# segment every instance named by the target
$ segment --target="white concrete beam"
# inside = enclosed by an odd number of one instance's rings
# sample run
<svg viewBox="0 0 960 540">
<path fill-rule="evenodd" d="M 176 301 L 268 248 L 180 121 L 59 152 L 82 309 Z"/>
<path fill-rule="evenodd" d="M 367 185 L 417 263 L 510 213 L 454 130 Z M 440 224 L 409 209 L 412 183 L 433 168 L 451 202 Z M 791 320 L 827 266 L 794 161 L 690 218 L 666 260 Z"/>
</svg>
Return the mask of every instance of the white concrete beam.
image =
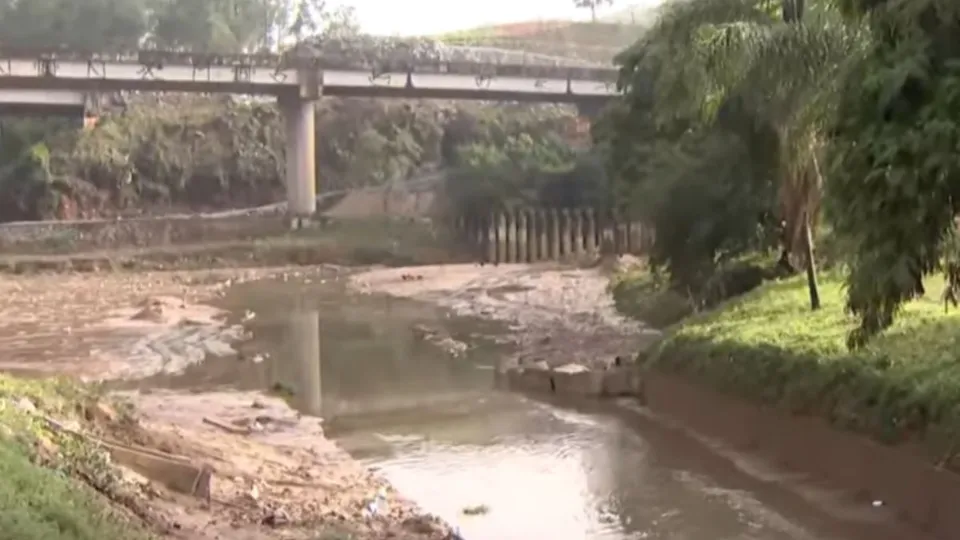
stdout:
<svg viewBox="0 0 960 540">
<path fill-rule="evenodd" d="M 442 97 L 448 99 L 534 99 L 546 101 L 574 101 L 578 98 L 608 97 L 616 94 L 616 89 L 608 74 L 586 71 L 575 78 L 564 75 L 563 69 L 558 68 L 542 75 L 529 75 L 519 66 L 501 66 L 503 74 L 479 75 L 465 71 L 447 72 L 442 65 L 425 67 L 421 72 L 392 71 L 375 75 L 368 69 L 276 68 L 272 67 L 219 65 L 201 67 L 187 64 L 169 64 L 143 65 L 135 61 L 0 59 L 0 89 L 75 90 L 119 91 L 125 90 L 194 92 L 224 92 L 244 94 L 278 94 L 299 87 L 301 96 L 314 97 L 323 94 L 348 96 L 378 95 L 384 97 Z"/>
</svg>

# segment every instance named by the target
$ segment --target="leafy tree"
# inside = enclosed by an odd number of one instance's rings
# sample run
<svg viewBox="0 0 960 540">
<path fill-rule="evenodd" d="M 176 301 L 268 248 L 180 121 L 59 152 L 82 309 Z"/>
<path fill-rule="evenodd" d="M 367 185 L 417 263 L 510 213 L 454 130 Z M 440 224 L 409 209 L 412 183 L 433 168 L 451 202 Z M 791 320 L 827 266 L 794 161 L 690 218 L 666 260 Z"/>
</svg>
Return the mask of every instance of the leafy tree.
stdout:
<svg viewBox="0 0 960 540">
<path fill-rule="evenodd" d="M 2 0 L 0 4 L 0 44 L 9 48 L 23 48 L 40 49 L 63 48 L 82 51 L 119 51 L 136 49 L 141 39 L 148 29 L 147 15 L 151 0 L 86 0 L 82 2 L 67 0 L 32 0 L 28 1 Z"/>
<path fill-rule="evenodd" d="M 803 2 L 787 0 L 775 14 L 767 2 L 755 0 L 694 0 L 667 6 L 660 20 L 635 47 L 622 55 L 621 85 L 626 89 L 625 111 L 627 119 L 610 128 L 621 149 L 617 153 L 621 175 L 670 177 L 661 167 L 681 169 L 673 178 L 682 179 L 686 171 L 716 171 L 713 178 L 726 184 L 729 196 L 739 193 L 756 202 L 748 215 L 768 224 L 771 212 L 783 223 L 783 252 L 802 259 L 807 270 L 812 308 L 819 307 L 811 227 L 817 222 L 823 182 L 823 152 L 837 88 L 835 83 L 851 58 L 856 58 L 862 38 L 859 28 L 844 21 L 836 11 L 821 3 L 804 16 Z M 675 273 L 680 267 L 709 268 L 721 245 L 737 246 L 727 257 L 752 245 L 746 223 L 725 233 L 708 227 L 710 215 L 686 216 L 701 221 L 702 228 L 682 233 L 715 239 L 703 245 L 702 262 L 698 264 L 687 255 L 662 253 Z M 656 139 L 658 131 L 682 157 L 666 165 L 668 151 L 632 153 L 626 148 L 636 138 Z M 766 174 L 774 178 L 778 202 L 764 209 L 760 201 L 736 187 L 738 183 L 759 194 Z M 674 242 L 688 250 L 697 244 L 692 237 L 662 237 L 658 226 L 658 243 Z M 653 197 L 646 188 L 641 196 L 652 213 L 651 201 L 671 206 L 675 201 Z M 730 159 L 744 160 L 752 165 L 749 173 Z M 711 186 L 701 186 L 697 193 L 707 198 Z M 735 234 L 724 242 L 713 234 Z M 716 175 L 723 170 L 732 176 L 721 179 Z M 635 163 L 640 154 L 647 164 Z M 724 142 L 709 142 L 720 136 Z"/>
<path fill-rule="evenodd" d="M 837 234 L 849 247 L 848 308 L 861 322 L 849 337 L 849 345 L 856 347 L 891 325 L 905 302 L 924 293 L 923 276 L 945 270 L 949 285 L 945 301 L 955 301 L 960 290 L 957 250 L 956 216 L 960 208 L 960 162 L 957 157 L 960 132 L 960 45 L 955 38 L 960 30 L 960 5 L 950 0 L 906 0 L 900 3 L 883 0 L 847 0 L 844 4 L 847 13 L 868 23 L 871 37 L 859 66 L 844 78 L 833 135 L 830 180 L 827 186 L 828 209 Z"/>
<path fill-rule="evenodd" d="M 612 5 L 614 0 L 574 0 L 575 7 L 583 9 L 589 9 L 591 13 L 591 20 L 596 22 L 596 12 L 599 7 L 603 5 Z"/>
</svg>

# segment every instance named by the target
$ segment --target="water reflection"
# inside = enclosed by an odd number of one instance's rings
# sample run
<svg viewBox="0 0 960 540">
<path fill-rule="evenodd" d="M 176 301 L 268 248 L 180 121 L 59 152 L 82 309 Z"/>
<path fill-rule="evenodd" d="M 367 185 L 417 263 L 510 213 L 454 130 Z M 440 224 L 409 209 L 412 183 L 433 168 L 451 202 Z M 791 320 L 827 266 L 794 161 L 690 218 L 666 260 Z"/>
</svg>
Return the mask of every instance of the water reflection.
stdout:
<svg viewBox="0 0 960 540">
<path fill-rule="evenodd" d="M 294 390 L 294 405 L 303 412 L 311 415 L 322 416 L 322 371 L 320 329 L 320 317 L 318 309 L 298 305 L 290 314 L 288 320 L 286 342 L 289 349 L 286 355 L 289 361 L 285 362 L 272 362 L 272 379 L 281 386 Z"/>
<path fill-rule="evenodd" d="M 414 305 L 385 298 L 378 299 L 342 298 L 335 302 L 325 296 L 286 296 L 293 305 L 278 309 L 260 309 L 257 323 L 253 328 L 255 337 L 272 345 L 267 365 L 268 387 L 289 391 L 291 404 L 304 413 L 323 417 L 329 422 L 352 419 L 365 424 L 380 422 L 397 423 L 405 416 L 421 414 L 426 407 L 446 416 L 462 415 L 471 400 L 484 400 L 492 387 L 492 372 L 477 370 L 470 361 L 452 357 L 427 341 L 415 328 L 439 328 L 444 324 L 445 316 L 429 306 Z"/>
</svg>

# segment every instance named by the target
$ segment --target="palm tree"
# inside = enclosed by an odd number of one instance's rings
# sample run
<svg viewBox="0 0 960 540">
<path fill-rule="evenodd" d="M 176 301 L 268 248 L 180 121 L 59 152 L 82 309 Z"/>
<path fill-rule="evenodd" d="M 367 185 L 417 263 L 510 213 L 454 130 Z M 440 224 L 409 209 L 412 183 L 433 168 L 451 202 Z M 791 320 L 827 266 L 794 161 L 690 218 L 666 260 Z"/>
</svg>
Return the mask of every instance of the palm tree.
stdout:
<svg viewBox="0 0 960 540">
<path fill-rule="evenodd" d="M 778 176 L 779 212 L 785 227 L 784 250 L 804 260 L 810 293 L 811 309 L 818 309 L 820 304 L 816 275 L 812 228 L 818 218 L 823 180 L 821 163 L 828 125 L 836 99 L 841 73 L 851 61 L 855 61 L 867 35 L 856 24 L 845 20 L 828 2 L 816 3 L 806 10 L 803 0 L 784 0 L 777 11 L 765 0 L 692 0 L 669 6 L 645 40 L 645 47 L 654 49 L 674 67 L 662 72 L 655 85 L 656 101 L 662 115 L 696 115 L 705 123 L 713 123 L 729 103 L 736 102 L 750 111 L 752 118 L 767 125 L 777 137 L 776 171 Z"/>
</svg>

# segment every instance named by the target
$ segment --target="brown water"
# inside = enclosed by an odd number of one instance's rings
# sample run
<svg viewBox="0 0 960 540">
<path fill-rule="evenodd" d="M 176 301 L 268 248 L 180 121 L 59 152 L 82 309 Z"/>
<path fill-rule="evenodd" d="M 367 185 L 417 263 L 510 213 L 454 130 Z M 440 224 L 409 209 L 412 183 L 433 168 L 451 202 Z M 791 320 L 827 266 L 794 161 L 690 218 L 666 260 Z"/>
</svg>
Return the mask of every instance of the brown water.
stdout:
<svg viewBox="0 0 960 540">
<path fill-rule="evenodd" d="M 291 402 L 304 413 L 324 417 L 327 433 L 356 458 L 383 473 L 405 496 L 459 528 L 465 540 L 551 539 L 556 540 L 656 539 L 671 540 L 798 540 L 828 538 L 809 533 L 799 517 L 786 515 L 763 504 L 738 481 L 717 482 L 703 463 L 703 454 L 665 443 L 662 436 L 653 437 L 611 405 L 576 409 L 558 407 L 497 390 L 493 367 L 502 350 L 491 339 L 501 330 L 487 323 L 457 319 L 429 305 L 387 298 L 344 294 L 337 284 L 265 282 L 245 285 L 228 303 L 239 313 L 250 309 L 256 314 L 248 324 L 255 338 L 245 351 L 246 361 L 221 360 L 170 381 L 176 385 L 262 387 L 289 393 Z M 483 506 L 485 510 L 471 516 L 464 510 Z M 457 341 L 468 346 L 458 355 Z"/>
</svg>

